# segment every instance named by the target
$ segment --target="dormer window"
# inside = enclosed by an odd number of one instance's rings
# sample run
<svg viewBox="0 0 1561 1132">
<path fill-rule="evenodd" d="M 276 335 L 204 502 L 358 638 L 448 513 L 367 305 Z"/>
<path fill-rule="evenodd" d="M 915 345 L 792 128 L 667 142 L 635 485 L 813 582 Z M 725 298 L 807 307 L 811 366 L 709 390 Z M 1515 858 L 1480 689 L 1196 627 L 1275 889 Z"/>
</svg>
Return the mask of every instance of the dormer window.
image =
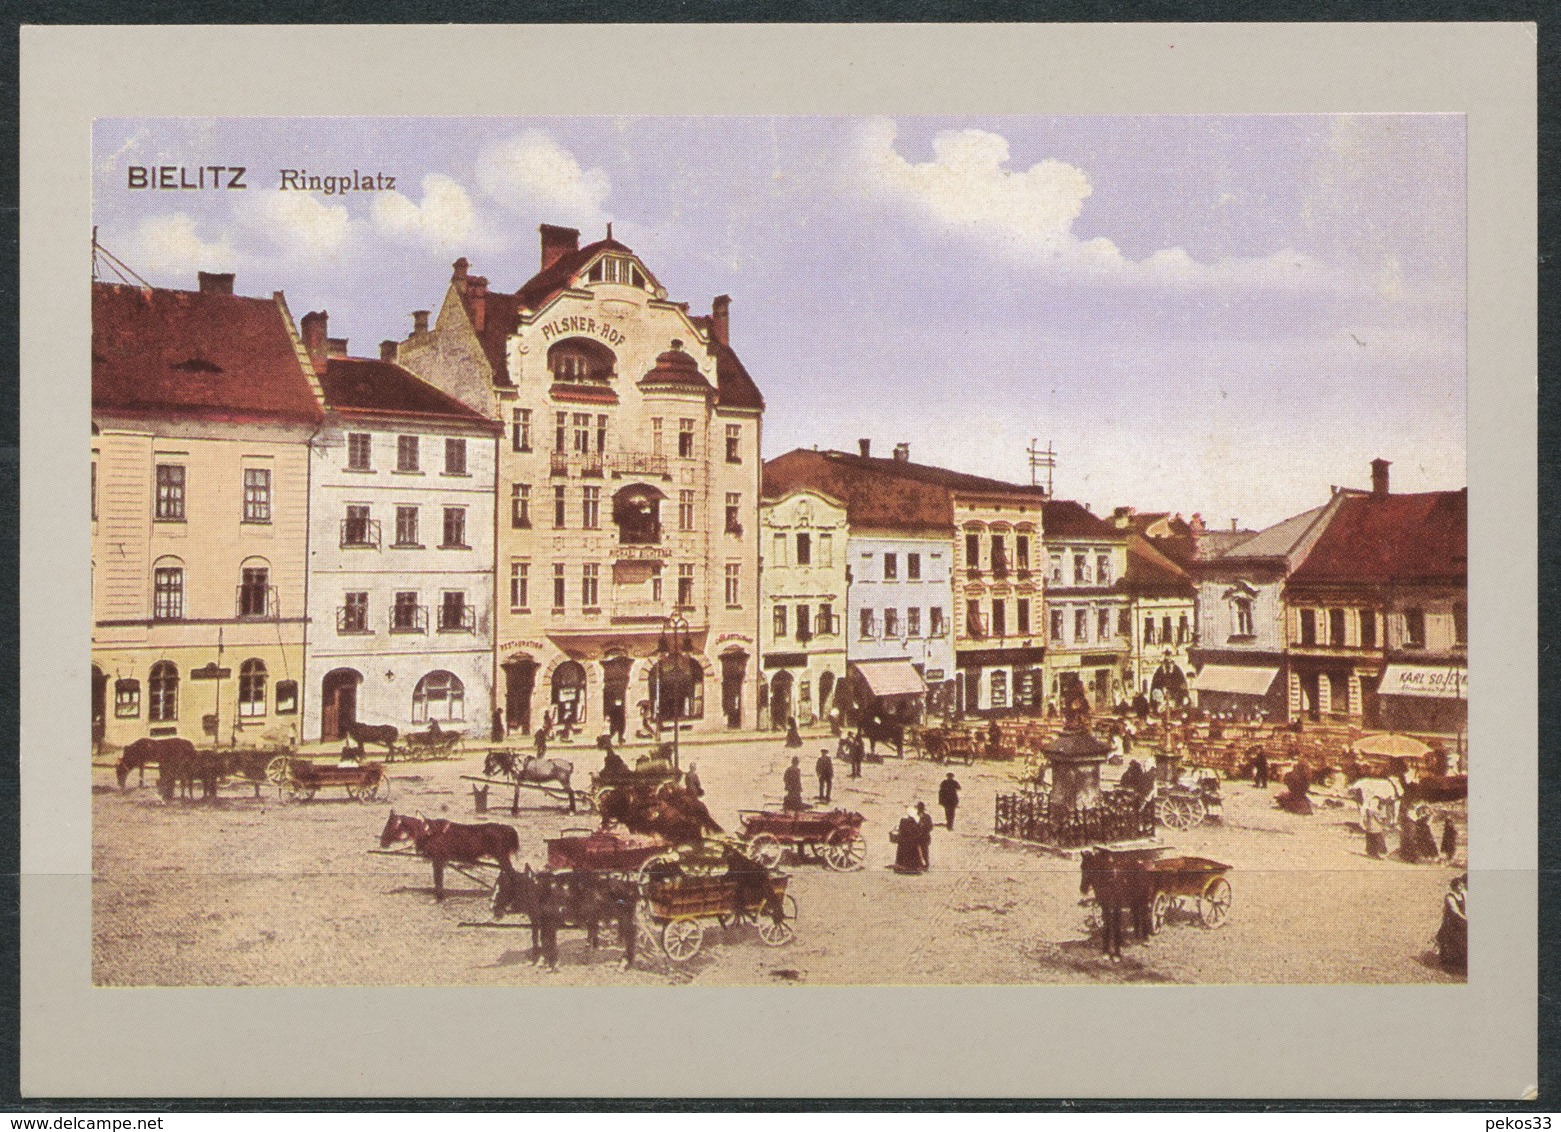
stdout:
<svg viewBox="0 0 1561 1132">
<path fill-rule="evenodd" d="M 592 266 L 588 274 L 588 280 L 593 283 L 606 282 L 632 286 L 643 289 L 647 288 L 645 276 L 636 263 L 630 257 L 615 255 L 606 255 L 597 260 Z"/>
<path fill-rule="evenodd" d="M 585 338 L 569 338 L 556 343 L 549 349 L 547 357 L 548 368 L 555 382 L 574 384 L 606 384 L 613 378 L 616 360 L 614 354 L 603 344 Z"/>
</svg>

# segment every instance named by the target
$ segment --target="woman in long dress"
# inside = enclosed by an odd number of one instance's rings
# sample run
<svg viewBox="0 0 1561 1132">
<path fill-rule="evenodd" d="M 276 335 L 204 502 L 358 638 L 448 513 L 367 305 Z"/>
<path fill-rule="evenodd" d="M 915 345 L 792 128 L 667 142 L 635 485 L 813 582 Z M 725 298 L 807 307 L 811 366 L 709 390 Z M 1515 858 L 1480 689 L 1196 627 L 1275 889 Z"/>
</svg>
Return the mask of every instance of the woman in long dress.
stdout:
<svg viewBox="0 0 1561 1132">
<path fill-rule="evenodd" d="M 920 874 L 923 870 L 920 850 L 921 830 L 917 813 L 913 807 L 908 809 L 900 821 L 894 836 L 897 844 L 894 869 L 897 873 L 908 874 Z"/>
</svg>

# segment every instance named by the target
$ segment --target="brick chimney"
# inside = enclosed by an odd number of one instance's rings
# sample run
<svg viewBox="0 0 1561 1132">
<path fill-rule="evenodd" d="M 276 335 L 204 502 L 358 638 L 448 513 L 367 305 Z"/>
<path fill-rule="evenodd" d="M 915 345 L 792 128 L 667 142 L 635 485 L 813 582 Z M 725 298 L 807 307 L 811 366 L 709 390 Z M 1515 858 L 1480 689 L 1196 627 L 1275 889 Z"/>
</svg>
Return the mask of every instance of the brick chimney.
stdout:
<svg viewBox="0 0 1561 1132">
<path fill-rule="evenodd" d="M 1372 497 L 1379 499 L 1386 498 L 1389 494 L 1389 468 L 1391 462 L 1381 458 L 1373 459 L 1371 464 L 1372 478 Z"/>
<path fill-rule="evenodd" d="M 905 463 L 909 462 L 910 445 L 906 442 L 901 442 L 896 444 L 892 454 L 895 461 Z"/>
<path fill-rule="evenodd" d="M 303 343 L 316 370 L 323 371 L 328 353 L 328 340 L 327 335 L 328 313 L 323 311 L 307 313 L 301 320 L 300 329 Z"/>
<path fill-rule="evenodd" d="M 380 342 L 380 358 L 381 362 L 395 363 L 397 360 L 398 343 L 394 340 L 388 339 Z"/>
<path fill-rule="evenodd" d="M 869 458 L 871 454 L 871 438 L 860 438 L 858 442 L 859 446 L 859 453 L 862 458 Z"/>
<path fill-rule="evenodd" d="M 564 256 L 578 250 L 580 232 L 576 229 L 546 224 L 541 224 L 539 228 L 541 240 L 541 270 L 545 270 Z"/>
<path fill-rule="evenodd" d="M 413 326 L 413 334 L 415 335 L 428 333 L 430 313 L 428 310 L 418 310 L 412 312 Z"/>
<path fill-rule="evenodd" d="M 486 319 L 486 305 L 488 281 L 485 277 L 473 276 L 468 279 L 466 295 L 471 311 L 474 329 L 479 332 L 485 331 Z"/>
<path fill-rule="evenodd" d="M 452 282 L 463 295 L 466 291 L 469 266 L 469 261 L 464 257 L 460 257 L 452 266 Z"/>
<path fill-rule="evenodd" d="M 711 333 L 715 340 L 722 345 L 729 346 L 729 312 L 731 301 L 730 297 L 723 294 L 715 298 L 712 302 L 711 325 Z"/>
<path fill-rule="evenodd" d="M 235 275 L 231 273 L 214 273 L 199 271 L 198 276 L 199 291 L 203 294 L 222 295 L 233 295 Z"/>
<path fill-rule="evenodd" d="M 328 357 L 349 357 L 348 338 L 327 338 L 326 351 Z"/>
</svg>

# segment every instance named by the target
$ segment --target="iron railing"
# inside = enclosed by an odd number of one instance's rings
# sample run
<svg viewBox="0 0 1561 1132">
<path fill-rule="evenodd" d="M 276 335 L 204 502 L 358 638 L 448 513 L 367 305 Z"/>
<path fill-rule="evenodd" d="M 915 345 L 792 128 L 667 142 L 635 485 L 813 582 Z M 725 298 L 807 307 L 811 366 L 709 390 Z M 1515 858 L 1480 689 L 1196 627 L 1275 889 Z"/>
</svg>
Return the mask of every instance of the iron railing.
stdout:
<svg viewBox="0 0 1561 1132">
<path fill-rule="evenodd" d="M 1156 831 L 1155 806 L 1141 795 L 1126 791 L 1103 792 L 1100 805 L 1080 809 L 1052 803 L 1050 795 L 1043 790 L 997 795 L 994 831 L 997 835 L 1065 848 L 1078 848 L 1086 845 L 1153 838 Z"/>
<path fill-rule="evenodd" d="M 404 605 L 398 604 L 391 607 L 389 614 L 389 632 L 394 633 L 426 633 L 428 629 L 428 607 L 421 605 Z"/>
<path fill-rule="evenodd" d="M 379 522 L 371 519 L 361 519 L 347 518 L 340 523 L 340 548 L 368 548 L 379 549 L 381 542 L 381 526 Z"/>
<path fill-rule="evenodd" d="M 475 632 L 476 622 L 476 607 L 472 605 L 453 606 L 441 604 L 438 608 L 438 632 Z"/>
</svg>

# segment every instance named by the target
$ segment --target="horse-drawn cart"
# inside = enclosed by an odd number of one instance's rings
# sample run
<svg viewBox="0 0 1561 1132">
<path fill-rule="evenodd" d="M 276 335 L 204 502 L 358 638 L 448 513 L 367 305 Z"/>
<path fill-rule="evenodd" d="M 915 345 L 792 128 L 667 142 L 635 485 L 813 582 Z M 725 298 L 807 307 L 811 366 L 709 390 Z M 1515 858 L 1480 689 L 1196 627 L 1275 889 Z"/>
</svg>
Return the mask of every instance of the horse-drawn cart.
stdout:
<svg viewBox="0 0 1561 1132">
<path fill-rule="evenodd" d="M 1153 931 L 1159 931 L 1174 908 L 1195 917 L 1207 928 L 1216 928 L 1225 923 L 1228 918 L 1233 899 L 1232 887 L 1225 875 L 1231 866 L 1206 858 L 1190 856 L 1161 857 L 1148 863 L 1154 894 L 1151 912 Z"/>
<path fill-rule="evenodd" d="M 1181 831 L 1192 829 L 1211 819 L 1221 819 L 1223 814 L 1221 786 L 1217 773 L 1210 768 L 1201 768 L 1181 775 L 1160 787 L 1155 800 L 1156 816 L 1160 824 Z"/>
<path fill-rule="evenodd" d="M 860 870 L 865 862 L 867 844 L 861 829 L 864 819 L 862 814 L 841 809 L 828 811 L 740 811 L 748 854 L 757 862 L 769 868 L 777 867 L 789 852 L 799 860 L 812 859 L 820 861 L 832 870 L 842 872 Z"/>
<path fill-rule="evenodd" d="M 794 938 L 798 904 L 786 890 L 789 878 L 783 874 L 765 874 L 761 884 L 745 886 L 737 879 L 725 876 L 691 876 L 651 877 L 642 886 L 641 929 L 649 940 L 657 942 L 670 961 L 681 963 L 692 959 L 702 948 L 706 921 L 715 920 L 723 929 L 744 922 L 754 922 L 762 942 L 769 946 L 784 946 Z"/>
<path fill-rule="evenodd" d="M 546 839 L 548 868 L 556 870 L 580 870 L 637 876 L 641 868 L 647 861 L 671 847 L 667 840 L 654 834 L 637 834 L 626 830 L 605 828 L 592 831 L 566 830 L 561 837 Z"/>
<path fill-rule="evenodd" d="M 342 787 L 350 798 L 363 802 L 373 802 L 388 794 L 387 780 L 382 764 L 374 762 L 359 764 L 320 764 L 298 756 L 282 755 L 271 759 L 266 768 L 267 778 L 281 789 L 285 797 L 293 801 L 307 801 L 323 788 Z"/>
</svg>

